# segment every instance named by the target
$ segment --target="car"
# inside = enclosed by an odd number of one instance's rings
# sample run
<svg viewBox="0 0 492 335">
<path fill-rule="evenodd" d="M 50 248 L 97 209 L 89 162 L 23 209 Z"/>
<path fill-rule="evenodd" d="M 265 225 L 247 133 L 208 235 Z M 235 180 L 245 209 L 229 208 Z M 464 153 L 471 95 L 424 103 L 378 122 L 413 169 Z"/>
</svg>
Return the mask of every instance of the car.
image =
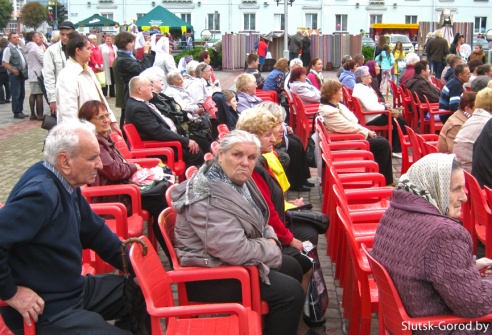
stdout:
<svg viewBox="0 0 492 335">
<path fill-rule="evenodd" d="M 402 42 L 403 49 L 406 55 L 410 52 L 414 52 L 414 47 L 411 41 L 408 36 L 400 34 L 385 34 L 386 39 L 391 51 L 392 51 L 395 45 L 398 41 Z"/>
<path fill-rule="evenodd" d="M 364 36 L 362 38 L 362 47 L 367 46 L 374 48 L 375 48 L 375 44 L 374 39 L 373 41 L 370 37 Z"/>
<path fill-rule="evenodd" d="M 481 45 L 484 52 L 487 53 L 489 49 L 489 43 L 486 39 L 480 38 L 473 38 L 473 48 L 476 44 L 480 44 Z"/>
</svg>

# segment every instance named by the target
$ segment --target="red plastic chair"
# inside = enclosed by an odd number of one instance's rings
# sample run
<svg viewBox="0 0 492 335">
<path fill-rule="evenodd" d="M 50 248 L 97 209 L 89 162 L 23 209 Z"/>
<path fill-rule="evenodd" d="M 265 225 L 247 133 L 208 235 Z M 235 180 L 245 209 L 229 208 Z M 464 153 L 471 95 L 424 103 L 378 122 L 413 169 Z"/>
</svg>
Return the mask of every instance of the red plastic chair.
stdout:
<svg viewBox="0 0 492 335">
<path fill-rule="evenodd" d="M 398 88 L 396 84 L 393 80 L 390 80 L 390 84 L 392 92 L 393 102 L 393 108 L 398 108 L 403 106 L 403 104 L 401 100 L 401 97 L 398 91 Z"/>
<path fill-rule="evenodd" d="M 435 77 L 431 77 L 431 79 L 432 83 L 436 86 L 439 91 L 443 91 L 442 90 L 444 86 L 444 85 L 443 81 Z"/>
<path fill-rule="evenodd" d="M 279 104 L 278 97 L 278 93 L 275 91 L 265 91 L 261 89 L 257 89 L 255 95 L 265 101 L 269 101 L 273 102 L 278 105 Z"/>
<path fill-rule="evenodd" d="M 433 104 L 429 103 L 428 98 L 424 95 L 426 105 L 430 115 L 429 125 L 430 129 L 430 134 L 434 134 L 439 131 L 443 128 L 443 123 L 440 121 L 435 120 L 435 116 L 440 115 L 450 115 L 454 113 L 453 111 L 439 109 L 439 104 Z"/>
<path fill-rule="evenodd" d="M 471 234 L 474 250 L 474 254 L 476 254 L 477 238 L 485 245 L 485 257 L 489 258 L 492 257 L 492 247 L 491 243 L 492 239 L 492 227 L 489 226 L 492 224 L 492 212 L 486 200 L 486 192 L 483 191 L 475 178 L 468 172 L 464 170 L 466 187 L 470 198 L 472 213 L 474 230 Z"/>
<path fill-rule="evenodd" d="M 125 159 L 126 159 L 130 162 L 137 163 L 145 167 L 153 167 L 163 162 L 158 158 L 147 158 L 150 156 L 171 156 L 173 153 L 171 148 L 162 148 L 146 149 L 130 151 L 125 141 L 122 136 L 115 132 L 112 132 L 110 135 L 114 142 L 115 142 L 115 146 Z"/>
<path fill-rule="evenodd" d="M 387 110 L 379 111 L 364 111 L 360 102 L 357 98 L 353 97 L 352 99 L 354 107 L 354 112 L 358 119 L 360 124 L 365 127 L 376 132 L 381 132 L 386 133 L 386 137 L 392 147 L 392 132 L 393 128 L 392 121 L 393 120 L 392 116 L 391 111 Z M 366 124 L 365 117 L 367 115 L 378 115 L 380 114 L 387 114 L 388 120 L 388 124 L 382 126 L 368 125 Z"/>
<path fill-rule="evenodd" d="M 119 185 L 97 186 L 92 186 L 90 187 L 86 186 L 82 188 L 82 194 L 91 205 L 93 202 L 93 197 L 115 196 L 120 195 L 127 195 L 131 198 L 132 210 L 132 216 L 127 217 L 128 227 L 128 237 L 137 237 L 143 234 L 144 221 L 147 221 L 149 238 L 153 241 L 153 245 L 156 245 L 155 239 L 153 235 L 153 230 L 150 228 L 152 223 L 151 219 L 147 211 L 142 209 L 140 190 L 136 184 L 120 184 Z"/>
<path fill-rule="evenodd" d="M 371 270 L 364 254 L 360 247 L 361 242 L 372 246 L 373 237 L 368 237 L 356 239 L 353 233 L 351 221 L 347 214 L 339 207 L 337 207 L 337 214 L 343 227 L 346 239 L 348 252 L 350 256 L 350 268 L 351 272 L 348 278 L 348 283 L 343 289 L 349 291 L 350 299 L 349 305 L 345 305 L 350 319 L 348 335 L 369 335 L 371 328 L 371 321 L 372 313 L 377 313 L 379 300 L 376 284 L 371 276 Z"/>
<path fill-rule="evenodd" d="M 250 334 L 261 334 L 261 326 L 257 312 L 251 311 L 251 293 L 249 289 L 249 274 L 244 268 L 241 277 L 237 279 L 241 282 L 242 292 L 242 305 L 235 303 L 227 303 L 175 306 L 170 284 L 197 281 L 229 278 L 228 267 L 219 267 L 209 271 L 211 269 L 192 269 L 185 271 L 172 271 L 166 272 L 155 250 L 150 244 L 146 237 L 142 236 L 139 240 L 148 246 L 144 247 L 139 243 L 135 242 L 131 245 L 130 259 L 144 296 L 147 306 L 147 310 L 151 317 L 152 335 L 163 334 L 160 319 L 167 319 L 166 334 L 239 334 L 243 335 Z"/>
<path fill-rule="evenodd" d="M 411 146 L 412 152 L 412 161 L 410 165 L 410 166 L 414 163 L 416 162 L 423 157 L 423 152 L 422 148 L 421 148 L 418 140 L 416 134 L 413 129 L 407 126 L 405 126 L 409 140 Z"/>
<path fill-rule="evenodd" d="M 294 131 L 295 132 L 296 131 L 296 127 L 297 111 L 296 111 L 294 102 L 291 96 L 290 92 L 288 92 L 284 91 L 288 102 L 289 108 L 289 125 Z"/>
<path fill-rule="evenodd" d="M 143 141 L 140 136 L 136 128 L 133 124 L 127 124 L 122 127 L 126 135 L 132 152 L 134 151 L 141 152 L 145 149 L 157 149 L 155 148 L 168 149 L 163 151 L 159 155 L 165 156 L 167 160 L 166 163 L 173 171 L 175 175 L 181 178 L 184 177 L 184 173 L 186 168 L 186 164 L 183 160 L 183 151 L 181 143 L 178 141 Z M 176 148 L 178 160 L 174 160 L 174 151 L 170 147 Z"/>
<path fill-rule="evenodd" d="M 190 179 L 198 170 L 198 167 L 194 166 L 191 166 L 187 168 L 185 173 L 186 179 Z"/>
<path fill-rule="evenodd" d="M 407 96 L 406 92 L 406 88 L 402 85 L 401 85 L 397 88 L 403 108 L 403 116 L 407 123 L 413 127 L 414 121 L 414 114 L 412 109 L 411 108 L 411 101 L 409 96 Z"/>
<path fill-rule="evenodd" d="M 313 128 L 313 123 L 315 118 L 315 114 L 317 113 L 319 108 L 319 104 L 311 104 L 309 105 L 303 104 L 299 97 L 294 93 L 291 92 L 292 99 L 293 99 L 297 114 L 296 117 L 296 135 L 300 138 L 305 148 L 307 145 L 308 139 Z"/>
<path fill-rule="evenodd" d="M 99 215 L 111 216 L 112 218 L 105 219 L 105 224 L 123 241 L 128 239 L 128 233 L 127 210 L 124 204 L 120 203 L 97 203 L 90 205 L 92 210 Z M 82 275 L 92 274 L 93 275 L 114 272 L 115 268 L 111 265 L 105 262 L 93 251 L 85 248 L 82 255 Z"/>
<path fill-rule="evenodd" d="M 162 212 L 159 218 L 159 227 L 161 231 L 169 253 L 171 264 L 174 270 L 187 270 L 191 267 L 181 267 L 178 260 L 174 247 L 174 229 L 177 213 L 170 207 Z M 260 294 L 260 286 L 258 269 L 254 266 L 238 267 L 240 268 L 246 268 L 250 273 L 251 281 L 252 303 L 252 308 L 260 314 L 268 314 L 268 303 L 261 301 Z M 181 305 L 190 303 L 187 297 L 185 286 L 178 284 L 178 296 Z M 231 275 L 232 277 L 237 266 L 230 266 L 228 267 L 231 271 Z"/>
<path fill-rule="evenodd" d="M 25 322 L 24 325 L 24 334 L 27 335 L 36 335 L 36 332 L 34 320 L 31 317 L 31 326 L 28 326 Z M 0 315 L 0 334 L 3 335 L 13 335 L 13 334 L 4 323 L 2 318 Z M 0 306 L 8 306 L 4 301 L 0 300 Z M 1 205 L 0 208 L 2 207 Z"/>
<path fill-rule="evenodd" d="M 475 322 L 490 322 L 492 319 L 492 313 L 478 318 L 462 318 L 455 315 L 442 315 L 425 317 L 411 318 L 407 313 L 404 307 L 399 294 L 390 275 L 384 267 L 376 260 L 370 254 L 367 247 L 363 243 L 362 249 L 371 268 L 374 279 L 376 281 L 379 299 L 379 334 L 386 334 L 388 330 L 392 335 L 412 335 L 412 329 L 417 329 L 423 325 L 433 325 L 437 330 L 441 326 L 452 324 L 457 324 Z M 402 327 L 403 324 L 408 327 Z"/>
<path fill-rule="evenodd" d="M 342 85 L 343 104 L 350 110 L 353 110 L 354 106 L 353 107 L 352 94 L 352 90 L 351 90 L 344 85 Z"/>
</svg>

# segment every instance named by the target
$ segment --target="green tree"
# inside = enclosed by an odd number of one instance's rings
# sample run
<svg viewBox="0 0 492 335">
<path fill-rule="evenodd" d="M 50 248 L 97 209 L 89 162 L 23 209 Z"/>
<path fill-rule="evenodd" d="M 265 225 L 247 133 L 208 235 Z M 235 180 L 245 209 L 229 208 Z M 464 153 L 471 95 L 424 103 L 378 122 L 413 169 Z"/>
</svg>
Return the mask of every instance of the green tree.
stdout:
<svg viewBox="0 0 492 335">
<path fill-rule="evenodd" d="M 20 19 L 22 24 L 28 27 L 32 27 L 35 31 L 46 19 L 46 14 L 45 7 L 41 3 L 37 2 L 32 2 L 24 5 L 21 10 L 21 15 Z"/>
<path fill-rule="evenodd" d="M 6 28 L 9 21 L 11 20 L 12 16 L 13 8 L 13 4 L 8 0 L 0 0 L 0 29 L 2 29 Z"/>
</svg>

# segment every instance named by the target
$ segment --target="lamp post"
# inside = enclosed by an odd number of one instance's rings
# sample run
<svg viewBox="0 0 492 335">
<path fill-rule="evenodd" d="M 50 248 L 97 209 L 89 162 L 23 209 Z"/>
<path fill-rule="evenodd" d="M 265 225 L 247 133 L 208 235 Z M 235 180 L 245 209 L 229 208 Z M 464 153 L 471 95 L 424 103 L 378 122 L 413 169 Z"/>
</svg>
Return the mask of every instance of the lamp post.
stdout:
<svg viewBox="0 0 492 335">
<path fill-rule="evenodd" d="M 284 46 L 283 57 L 289 59 L 288 42 L 288 4 L 290 4 L 292 8 L 292 3 L 296 0 L 284 0 L 283 5 L 284 3 Z M 277 3 L 277 7 L 280 3 L 280 0 L 275 0 Z"/>
</svg>

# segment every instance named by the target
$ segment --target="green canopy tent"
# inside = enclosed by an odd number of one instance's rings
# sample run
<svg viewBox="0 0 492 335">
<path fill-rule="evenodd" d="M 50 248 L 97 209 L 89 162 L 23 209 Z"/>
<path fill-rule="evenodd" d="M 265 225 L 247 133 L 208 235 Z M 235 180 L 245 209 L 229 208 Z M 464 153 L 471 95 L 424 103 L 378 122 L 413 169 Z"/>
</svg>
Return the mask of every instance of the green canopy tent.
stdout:
<svg viewBox="0 0 492 335">
<path fill-rule="evenodd" d="M 90 17 L 75 24 L 76 27 L 107 27 L 112 26 L 119 25 L 119 23 L 109 19 L 97 14 L 95 14 Z"/>
<path fill-rule="evenodd" d="M 158 26 L 161 33 L 168 33 L 172 30 L 180 30 L 182 34 L 188 31 L 192 31 L 193 27 L 188 23 L 177 16 L 168 10 L 161 6 L 157 6 L 148 13 L 137 20 L 136 23 L 140 30 L 145 31 L 149 31 L 152 26 Z"/>
</svg>

